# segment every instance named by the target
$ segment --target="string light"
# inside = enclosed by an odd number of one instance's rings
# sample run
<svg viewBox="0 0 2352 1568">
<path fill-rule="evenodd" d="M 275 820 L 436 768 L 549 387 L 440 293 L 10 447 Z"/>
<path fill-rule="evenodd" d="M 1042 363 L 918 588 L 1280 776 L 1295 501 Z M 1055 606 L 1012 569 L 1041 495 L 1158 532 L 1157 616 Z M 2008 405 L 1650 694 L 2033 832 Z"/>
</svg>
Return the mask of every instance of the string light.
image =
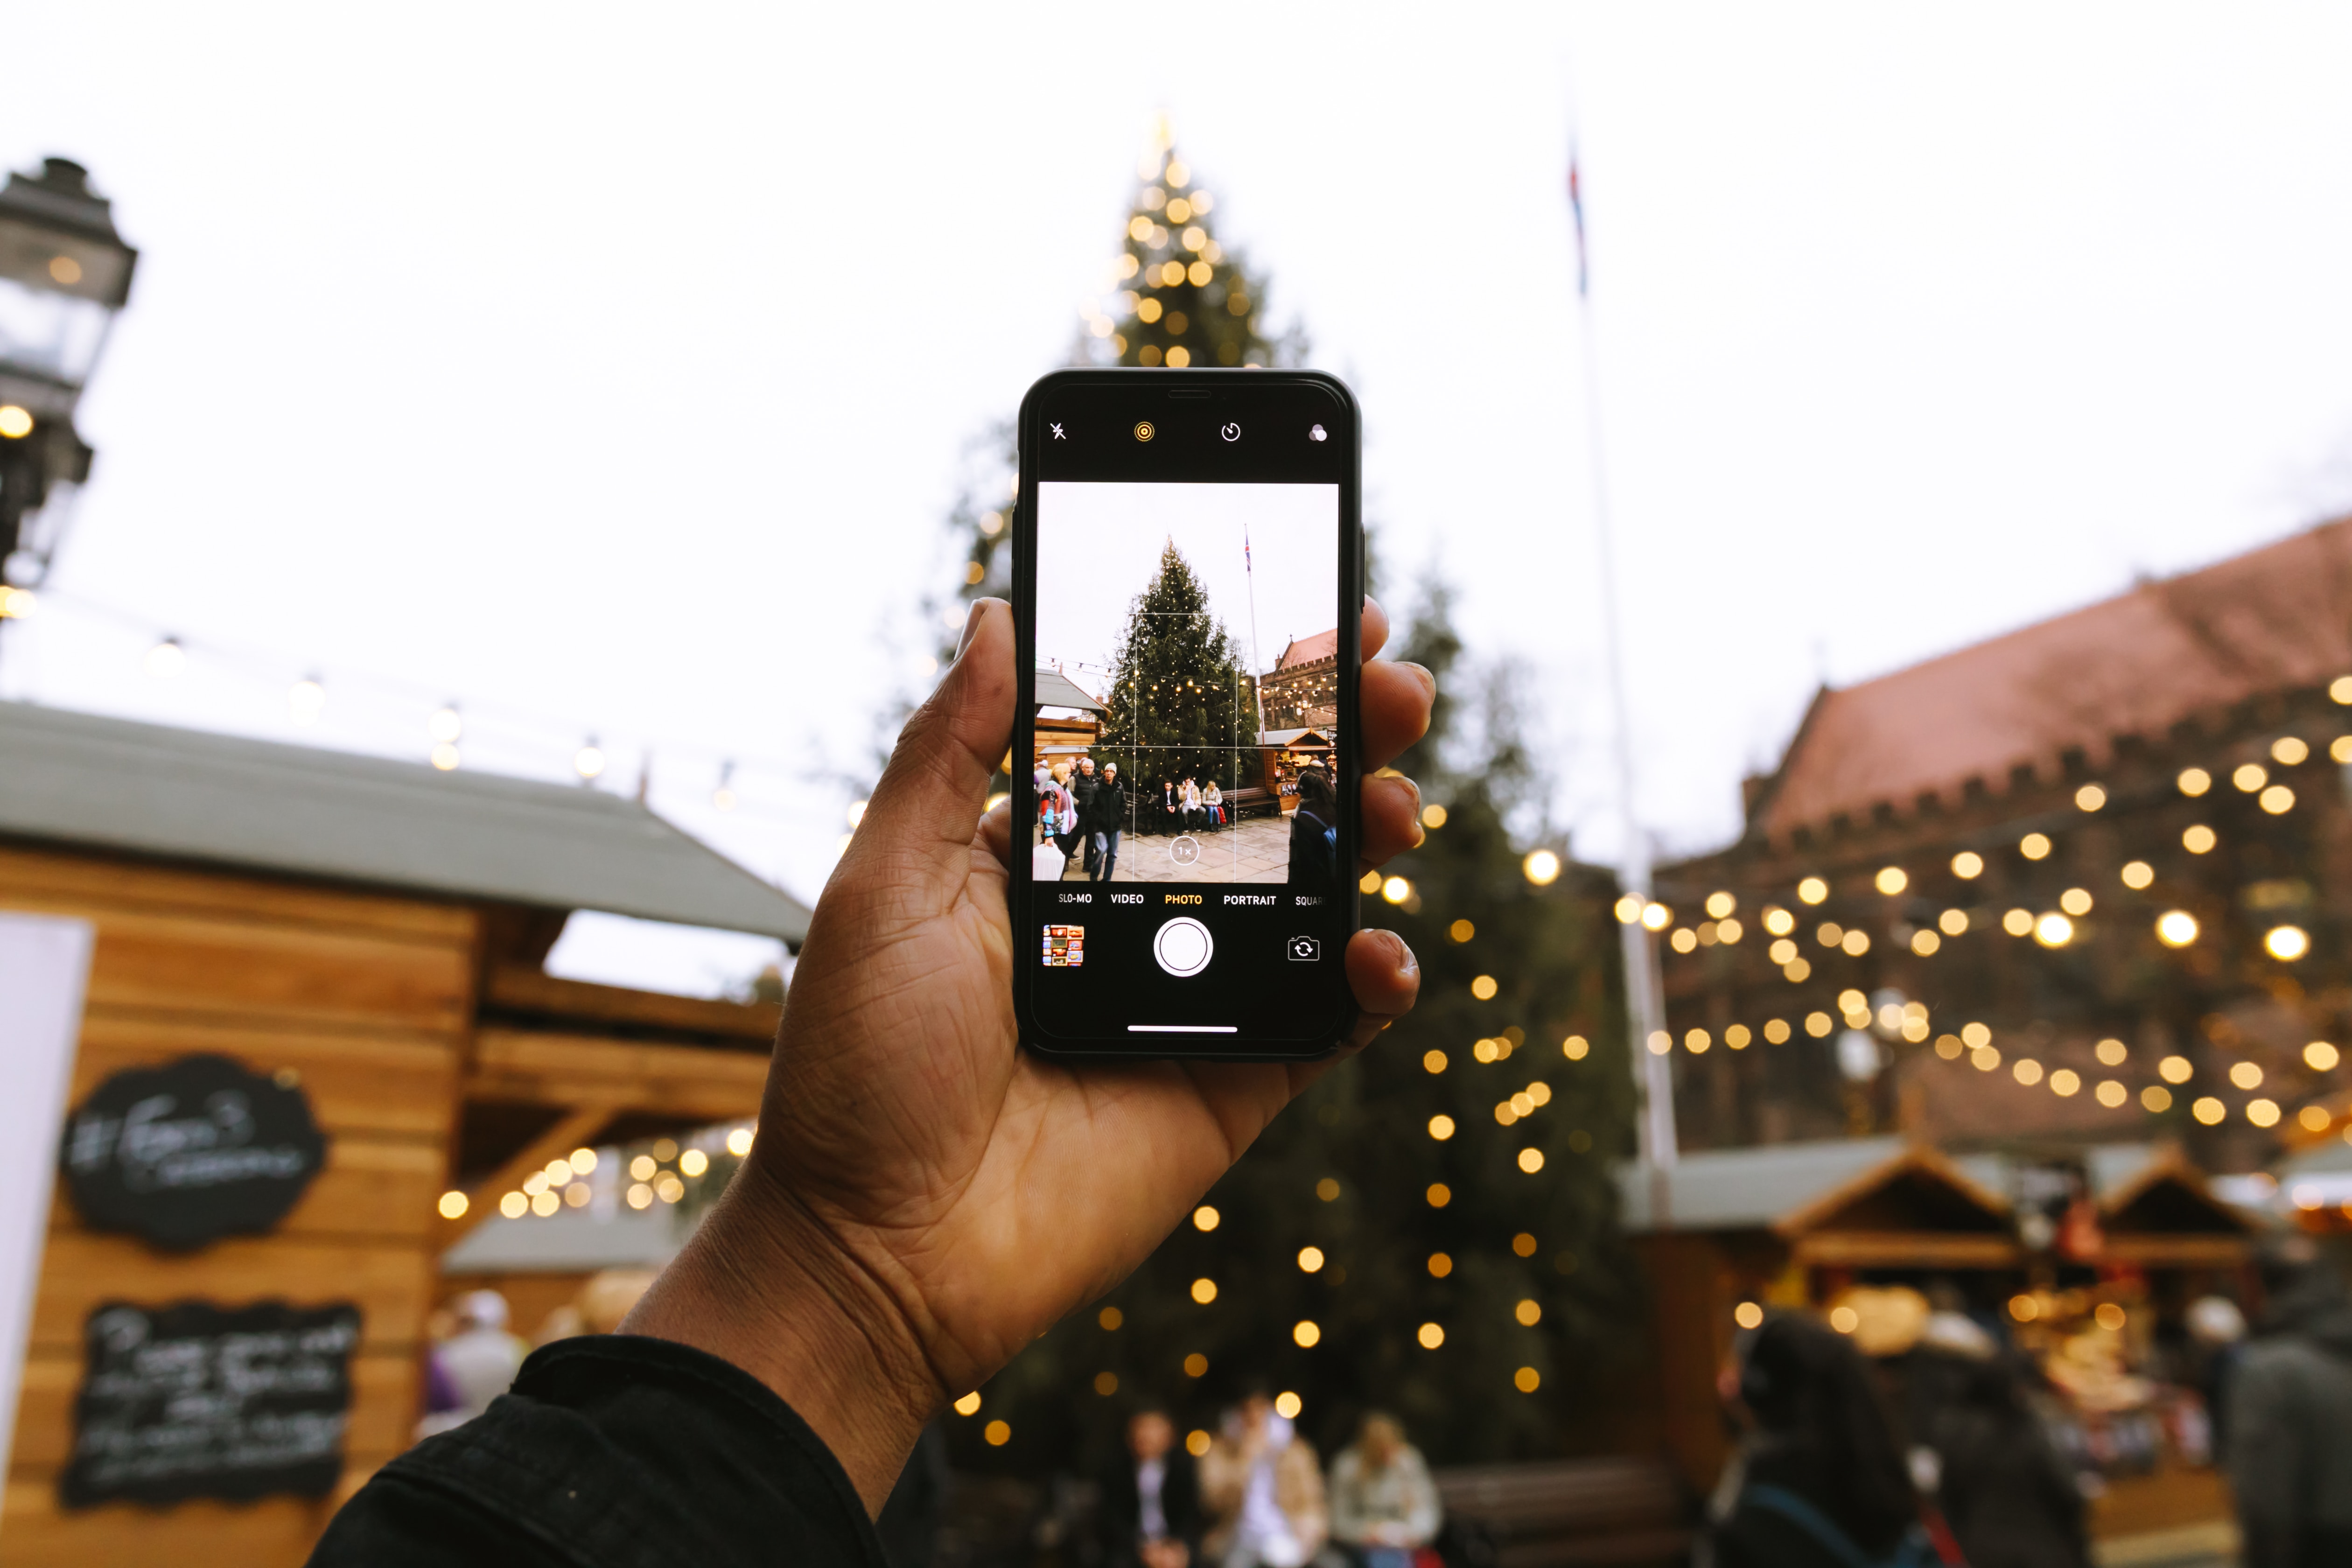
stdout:
<svg viewBox="0 0 2352 1568">
<path fill-rule="evenodd" d="M 601 775 L 606 765 L 606 755 L 592 738 L 574 753 L 573 767 L 583 781 L 592 781 Z"/>
<path fill-rule="evenodd" d="M 167 637 L 151 647 L 142 659 L 142 666 L 148 676 L 163 679 L 175 679 L 184 672 L 187 661 L 184 647 L 176 637 Z"/>
</svg>

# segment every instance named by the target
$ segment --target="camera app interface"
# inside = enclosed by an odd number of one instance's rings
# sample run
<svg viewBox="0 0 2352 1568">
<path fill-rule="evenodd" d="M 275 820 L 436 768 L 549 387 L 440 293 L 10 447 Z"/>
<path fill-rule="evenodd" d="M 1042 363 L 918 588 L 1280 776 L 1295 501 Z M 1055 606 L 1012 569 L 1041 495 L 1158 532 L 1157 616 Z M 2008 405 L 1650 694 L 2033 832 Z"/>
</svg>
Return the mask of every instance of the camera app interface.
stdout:
<svg viewBox="0 0 2352 1568">
<path fill-rule="evenodd" d="M 1269 1018 L 1303 1031 L 1329 1011 L 1327 988 L 1296 965 L 1338 967 L 1331 917 L 1349 891 L 1336 761 L 1353 739 L 1339 731 L 1339 487 L 1326 483 L 1045 482 L 1037 489 L 1033 820 L 1028 834 L 1043 963 L 1037 1006 L 1051 1028 L 1076 1036 L 1244 1033 Z"/>
</svg>

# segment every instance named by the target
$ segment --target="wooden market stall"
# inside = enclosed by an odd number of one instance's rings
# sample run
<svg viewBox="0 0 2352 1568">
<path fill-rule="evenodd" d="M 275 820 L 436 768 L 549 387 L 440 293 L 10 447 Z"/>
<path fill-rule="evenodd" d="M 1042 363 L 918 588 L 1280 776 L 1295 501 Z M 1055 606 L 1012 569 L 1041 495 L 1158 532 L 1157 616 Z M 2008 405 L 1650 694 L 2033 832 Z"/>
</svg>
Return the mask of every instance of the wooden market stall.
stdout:
<svg viewBox="0 0 2352 1568">
<path fill-rule="evenodd" d="M 1034 679 L 1034 715 L 1033 767 L 1050 767 L 1057 762 L 1074 762 L 1096 749 L 1108 711 L 1105 705 L 1060 671 L 1049 667 L 1037 668 Z"/>
<path fill-rule="evenodd" d="M 338 1501 L 409 1441 L 418 1410 L 423 1331 L 441 1252 L 522 1170 L 583 1143 L 754 1114 L 778 1007 L 695 1001 L 551 979 L 541 966 L 572 910 L 591 910 L 800 941 L 804 909 L 635 804 L 599 793 L 0 703 L 0 909 L 87 921 L 97 938 L 69 1097 L 75 1114 L 48 1225 L 0 1520 L 0 1564 L 297 1564 Z M 250 1429 L 173 1430 L 161 1405 L 110 1406 L 87 1383 L 95 1356 L 137 1381 L 142 1343 L 212 1354 L 206 1332 L 259 1321 L 333 1386 L 278 1465 L 239 1458 Z M 151 1180 L 130 1183 L 133 1126 L 194 1129 L 246 1161 L 173 1166 L 193 1187 L 166 1203 Z M 171 1122 L 170 1086 L 200 1081 L 240 1116 Z"/>
<path fill-rule="evenodd" d="M 2233 1289 L 2253 1240 L 2248 1220 L 2215 1196 L 2175 1148 L 2116 1144 L 2041 1158 L 1985 1153 L 1955 1159 L 1895 1137 L 1782 1144 L 1686 1156 L 1667 1171 L 1633 1163 L 1619 1169 L 1623 1217 L 1652 1286 L 1654 1345 L 1666 1441 L 1690 1486 L 1710 1489 L 1728 1454 L 1716 1376 L 1731 1348 L 1739 1305 L 1819 1310 L 1868 1343 L 1869 1324 L 1835 1312 L 1898 1281 L 1963 1283 L 1979 1310 L 1998 1310 L 2009 1340 L 2037 1361 L 2067 1404 L 2079 1464 L 2105 1477 L 2091 1516 L 2094 1533 L 2105 1540 L 2210 1526 L 2226 1531 L 2230 1510 L 2198 1391 L 2168 1378 L 2158 1332 L 2176 1326 L 2194 1296 Z M 2036 1226 L 2032 1204 L 2014 1194 L 2041 1194 L 2048 1223 Z M 1897 1286 L 1920 1314 L 1925 1298 Z M 2021 1229 L 2037 1233 L 2033 1249 L 2018 1239 Z"/>
<path fill-rule="evenodd" d="M 1620 1167 L 1621 1215 L 1651 1285 L 1653 1334 L 1667 1443 L 1689 1484 L 1702 1495 L 1712 1488 L 1728 1454 L 1717 1378 L 1735 1332 L 1734 1311 L 1741 1302 L 1802 1307 L 1819 1300 L 1826 1280 L 1859 1268 L 1928 1265 L 1944 1269 L 2003 1269 L 2020 1268 L 2023 1258 L 2009 1230 L 2006 1204 L 1932 1150 L 1894 1137 L 1784 1144 L 1689 1155 L 1665 1170 L 1633 1163 Z"/>
</svg>

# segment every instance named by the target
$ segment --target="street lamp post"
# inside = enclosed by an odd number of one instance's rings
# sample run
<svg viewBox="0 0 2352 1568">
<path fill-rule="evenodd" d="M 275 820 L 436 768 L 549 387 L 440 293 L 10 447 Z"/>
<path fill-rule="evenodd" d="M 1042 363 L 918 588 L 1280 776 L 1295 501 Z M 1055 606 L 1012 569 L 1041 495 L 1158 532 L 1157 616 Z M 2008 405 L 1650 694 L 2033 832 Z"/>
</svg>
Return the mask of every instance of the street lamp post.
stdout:
<svg viewBox="0 0 2352 1568">
<path fill-rule="evenodd" d="M 86 170 L 69 160 L 52 157 L 37 174 L 11 174 L 0 195 L 0 609 L 8 604 L 7 586 L 30 587 L 39 584 L 62 531 L 65 496 L 87 479 L 93 454 L 75 428 L 74 414 L 120 310 L 127 300 L 138 254 L 116 232 L 108 201 L 90 191 Z"/>
</svg>

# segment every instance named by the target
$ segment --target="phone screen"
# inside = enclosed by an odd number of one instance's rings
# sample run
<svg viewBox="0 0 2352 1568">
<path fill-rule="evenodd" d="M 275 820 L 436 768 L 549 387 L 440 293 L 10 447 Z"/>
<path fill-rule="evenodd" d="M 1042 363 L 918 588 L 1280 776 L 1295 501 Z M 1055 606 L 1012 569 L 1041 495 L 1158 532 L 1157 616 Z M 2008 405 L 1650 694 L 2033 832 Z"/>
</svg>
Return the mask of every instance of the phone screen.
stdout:
<svg viewBox="0 0 2352 1568">
<path fill-rule="evenodd" d="M 1025 430 L 1015 585 L 1029 685 L 1016 752 L 1015 877 L 1024 1024 L 1046 1048 L 1165 1054 L 1307 1054 L 1329 1047 L 1349 1016 L 1340 953 L 1355 925 L 1354 705 L 1360 579 L 1352 405 L 1319 377 L 1129 373 L 1049 378 L 1030 401 L 1036 433 Z"/>
</svg>

